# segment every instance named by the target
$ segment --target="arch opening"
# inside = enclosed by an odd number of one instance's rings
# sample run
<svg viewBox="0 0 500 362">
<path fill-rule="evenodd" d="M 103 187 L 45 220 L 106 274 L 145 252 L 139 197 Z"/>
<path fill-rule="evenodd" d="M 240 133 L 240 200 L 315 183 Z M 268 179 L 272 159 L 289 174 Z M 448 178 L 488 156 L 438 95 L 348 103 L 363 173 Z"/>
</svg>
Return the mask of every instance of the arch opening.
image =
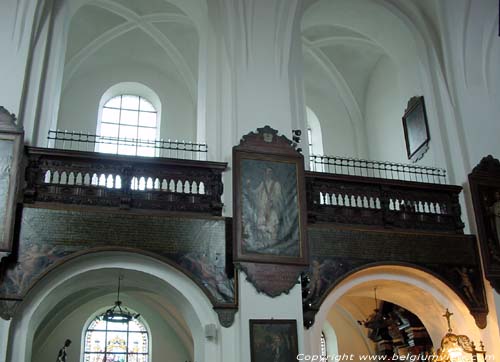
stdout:
<svg viewBox="0 0 500 362">
<path fill-rule="evenodd" d="M 374 302 L 374 288 L 377 288 L 377 297 L 382 303 L 377 305 L 381 308 L 384 304 L 403 308 L 421 321 L 421 326 L 416 323 L 416 327 L 423 327 L 428 335 L 430 344 L 437 348 L 448 327 L 446 320 L 442 316 L 447 307 L 454 315 L 452 321 L 452 327 L 454 331 L 467 333 L 470 338 L 477 341 L 481 340 L 481 334 L 466 306 L 452 290 L 436 277 L 417 269 L 399 266 L 378 266 L 361 270 L 349 276 L 336 286 L 325 299 L 316 315 L 315 322 L 308 332 L 311 349 L 319 354 L 319 344 L 321 332 L 325 325 L 330 325 L 337 334 L 338 348 L 338 353 L 354 354 L 354 356 L 370 355 L 377 354 L 379 346 L 369 338 L 369 330 L 362 324 L 373 317 L 375 307 Z"/>
<path fill-rule="evenodd" d="M 49 273 L 30 291 L 12 322 L 8 353 L 10 360 L 33 362 L 55 359 L 57 352 L 67 338 L 73 341 L 68 356 L 73 360 L 84 361 L 85 329 L 94 317 L 111 306 L 116 299 L 117 275 L 124 275 L 124 281 L 121 296 L 124 305 L 141 314 L 150 332 L 150 355 L 149 362 L 164 360 L 165 356 L 178 360 L 191 360 L 204 361 L 207 356 L 218 356 L 219 351 L 204 338 L 204 326 L 210 324 L 220 325 L 210 302 L 197 285 L 185 275 L 165 264 L 146 256 L 122 252 L 101 252 L 81 256 L 64 264 L 57 268 L 57 273 Z"/>
</svg>

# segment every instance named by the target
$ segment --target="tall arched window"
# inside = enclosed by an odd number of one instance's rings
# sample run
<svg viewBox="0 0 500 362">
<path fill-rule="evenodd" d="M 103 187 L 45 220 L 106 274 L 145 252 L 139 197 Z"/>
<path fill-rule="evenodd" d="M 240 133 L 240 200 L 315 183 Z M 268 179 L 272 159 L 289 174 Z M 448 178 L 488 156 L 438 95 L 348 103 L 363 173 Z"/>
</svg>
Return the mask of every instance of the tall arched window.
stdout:
<svg viewBox="0 0 500 362">
<path fill-rule="evenodd" d="M 315 155 L 319 156 L 323 155 L 323 145 L 321 125 L 319 120 L 316 114 L 308 107 L 306 107 L 307 125 L 307 135 L 309 150 L 309 155 Z"/>
<path fill-rule="evenodd" d="M 84 344 L 84 362 L 149 362 L 149 336 L 145 325 L 138 319 L 133 319 L 128 322 L 114 322 L 102 320 L 101 316 L 97 316 L 90 324 L 86 330 Z"/>
<path fill-rule="evenodd" d="M 158 135 L 159 124 L 158 119 L 158 112 L 149 100 L 141 96 L 130 94 L 121 94 L 110 99 L 103 105 L 100 114 L 100 121 L 98 125 L 98 133 L 101 137 L 96 147 L 99 152 L 129 155 L 148 156 L 155 156 L 155 140 Z"/>
<path fill-rule="evenodd" d="M 139 156 L 156 156 L 155 141 L 159 136 L 159 111 L 160 103 L 157 95 L 150 89 L 142 84 L 130 82 L 123 82 L 115 85 L 106 91 L 99 106 L 99 119 L 97 125 L 97 133 L 100 137 L 96 141 L 96 151 L 100 152 Z"/>
</svg>

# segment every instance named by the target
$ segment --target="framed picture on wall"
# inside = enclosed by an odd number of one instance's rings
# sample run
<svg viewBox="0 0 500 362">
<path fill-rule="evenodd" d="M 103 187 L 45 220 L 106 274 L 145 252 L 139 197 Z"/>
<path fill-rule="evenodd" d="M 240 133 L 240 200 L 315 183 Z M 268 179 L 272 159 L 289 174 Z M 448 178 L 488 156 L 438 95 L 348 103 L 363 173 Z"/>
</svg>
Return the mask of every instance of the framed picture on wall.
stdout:
<svg viewBox="0 0 500 362">
<path fill-rule="evenodd" d="M 296 320 L 250 320 L 250 336 L 251 362 L 288 362 L 296 360 L 298 353 L 297 329 Z"/>
<path fill-rule="evenodd" d="M 305 197 L 303 159 L 299 153 L 288 145 L 283 139 L 277 136 L 276 131 L 269 127 L 259 129 L 259 133 L 249 136 L 243 144 L 235 148 L 233 153 L 234 181 L 233 187 L 235 202 L 236 241 L 237 240 L 235 260 L 240 261 L 250 261 L 302 265 L 306 264 L 305 227 L 306 218 L 305 211 Z M 253 142 L 258 146 L 258 150 L 252 148 L 249 142 Z M 280 142 L 285 143 L 285 147 L 280 147 Z"/>
<path fill-rule="evenodd" d="M 407 153 L 408 159 L 415 162 L 422 158 L 428 149 L 429 147 L 430 136 L 424 98 L 423 96 L 419 97 L 412 97 L 409 101 L 403 117 L 402 117 Z"/>
</svg>

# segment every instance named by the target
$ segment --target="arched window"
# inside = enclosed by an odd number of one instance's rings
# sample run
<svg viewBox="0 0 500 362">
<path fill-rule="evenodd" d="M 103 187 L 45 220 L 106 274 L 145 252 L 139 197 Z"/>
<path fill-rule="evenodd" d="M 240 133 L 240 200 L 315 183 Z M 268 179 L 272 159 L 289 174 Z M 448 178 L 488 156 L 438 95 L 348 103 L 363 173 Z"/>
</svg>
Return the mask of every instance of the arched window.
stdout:
<svg viewBox="0 0 500 362">
<path fill-rule="evenodd" d="M 327 359 L 327 348 L 326 339 L 324 334 L 322 331 L 321 335 L 320 346 L 320 361 L 326 361 Z"/>
<path fill-rule="evenodd" d="M 308 107 L 306 108 L 307 124 L 307 137 L 309 149 L 309 156 L 314 155 L 319 156 L 323 155 L 323 145 L 321 125 L 319 120 L 315 113 Z"/>
<path fill-rule="evenodd" d="M 149 100 L 141 96 L 129 94 L 121 94 L 110 99 L 103 105 L 100 114 L 100 121 L 98 127 L 98 133 L 101 137 L 96 146 L 98 152 L 111 153 L 127 155 L 150 156 L 155 156 L 155 140 L 158 134 L 158 112 Z"/>
<path fill-rule="evenodd" d="M 119 322 L 105 321 L 99 315 L 90 324 L 85 332 L 83 362 L 149 362 L 149 336 L 145 325 L 138 319 L 133 319 L 128 322 Z"/>
</svg>

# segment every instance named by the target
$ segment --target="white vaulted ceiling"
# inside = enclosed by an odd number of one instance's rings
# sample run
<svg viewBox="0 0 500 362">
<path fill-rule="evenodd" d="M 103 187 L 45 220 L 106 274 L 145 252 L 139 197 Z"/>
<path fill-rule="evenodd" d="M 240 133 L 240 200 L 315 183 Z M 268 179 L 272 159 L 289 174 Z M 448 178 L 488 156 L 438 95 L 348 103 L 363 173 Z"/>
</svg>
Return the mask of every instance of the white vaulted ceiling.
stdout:
<svg viewBox="0 0 500 362">
<path fill-rule="evenodd" d="M 179 7 L 163 0 L 142 1 L 128 0 L 94 0 L 81 7 L 72 18 L 68 36 L 65 62 L 64 85 L 69 84 L 77 72 L 90 72 L 105 65 L 127 66 L 131 64 L 143 66 L 177 78 L 188 90 L 195 100 L 198 62 L 198 32 L 193 22 Z"/>
</svg>

